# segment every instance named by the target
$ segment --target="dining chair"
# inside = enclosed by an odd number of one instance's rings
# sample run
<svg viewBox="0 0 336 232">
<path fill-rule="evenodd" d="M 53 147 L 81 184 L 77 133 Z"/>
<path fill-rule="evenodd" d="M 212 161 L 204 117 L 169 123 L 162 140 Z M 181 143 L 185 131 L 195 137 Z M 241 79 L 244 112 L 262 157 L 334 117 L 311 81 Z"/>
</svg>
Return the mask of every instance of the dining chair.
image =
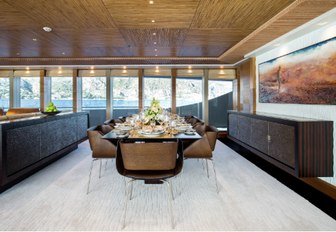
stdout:
<svg viewBox="0 0 336 232">
<path fill-rule="evenodd" d="M 111 159 L 115 158 L 116 152 L 116 145 L 115 145 L 109 141 L 104 139 L 102 139 L 102 136 L 112 130 L 112 127 L 108 125 L 98 125 L 100 126 L 95 126 L 88 129 L 87 133 L 89 140 L 90 147 L 92 152 L 92 162 L 90 168 L 88 184 L 87 189 L 87 195 L 89 192 L 90 184 L 92 171 L 94 162 L 98 160 L 100 161 L 99 172 L 99 179 L 101 176 L 102 159 Z"/>
<path fill-rule="evenodd" d="M 198 134 L 199 134 L 203 137 L 202 138 L 192 143 L 183 150 L 184 159 L 204 159 L 206 164 L 207 177 L 209 178 L 209 174 L 208 161 L 212 162 L 213 169 L 215 181 L 217 193 L 219 193 L 219 189 L 218 186 L 216 173 L 214 160 L 213 159 L 213 154 L 212 152 L 214 151 L 217 139 L 218 132 L 217 128 L 216 128 L 212 126 L 203 124 L 204 125 L 200 124 L 194 127 Z"/>
<path fill-rule="evenodd" d="M 122 227 L 123 229 L 126 225 L 126 216 L 128 199 L 131 200 L 133 188 L 133 182 L 137 180 L 144 180 L 145 183 L 158 184 L 166 183 L 169 196 L 169 202 L 168 200 L 172 228 L 175 227 L 172 208 L 173 192 L 171 183 L 169 179 L 179 174 L 182 170 L 183 164 L 182 144 L 177 140 L 150 140 L 143 142 L 129 140 L 120 140 L 117 147 L 116 166 L 119 174 L 125 177 L 131 178 L 131 180 L 126 183 L 126 189 Z"/>
</svg>

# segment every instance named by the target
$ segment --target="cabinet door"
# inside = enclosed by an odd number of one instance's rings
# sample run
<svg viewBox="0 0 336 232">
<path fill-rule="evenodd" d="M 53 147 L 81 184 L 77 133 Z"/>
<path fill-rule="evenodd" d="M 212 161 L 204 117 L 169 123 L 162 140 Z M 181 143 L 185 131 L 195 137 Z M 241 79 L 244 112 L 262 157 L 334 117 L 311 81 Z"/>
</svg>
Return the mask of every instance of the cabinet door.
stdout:
<svg viewBox="0 0 336 232">
<path fill-rule="evenodd" d="M 6 152 L 7 156 L 7 174 L 8 176 L 36 162 L 40 159 L 40 154 L 41 132 L 40 125 L 33 125 L 19 128 L 11 129 L 7 131 L 7 138 L 6 142 L 7 146 Z"/>
<path fill-rule="evenodd" d="M 238 138 L 238 115 L 236 114 L 229 114 L 229 135 L 233 137 Z"/>
<path fill-rule="evenodd" d="M 257 119 L 251 118 L 251 134 L 250 143 L 249 145 L 266 154 L 268 154 L 268 121 L 261 120 Z"/>
<path fill-rule="evenodd" d="M 247 144 L 250 144 L 251 130 L 251 118 L 245 116 L 239 115 L 238 118 L 238 133 L 239 139 L 243 142 Z"/>
<path fill-rule="evenodd" d="M 289 166 L 295 168 L 295 130 L 294 126 L 291 126 L 277 123 L 269 122 L 269 134 L 270 138 L 269 145 L 269 155 L 272 157 Z"/>
</svg>

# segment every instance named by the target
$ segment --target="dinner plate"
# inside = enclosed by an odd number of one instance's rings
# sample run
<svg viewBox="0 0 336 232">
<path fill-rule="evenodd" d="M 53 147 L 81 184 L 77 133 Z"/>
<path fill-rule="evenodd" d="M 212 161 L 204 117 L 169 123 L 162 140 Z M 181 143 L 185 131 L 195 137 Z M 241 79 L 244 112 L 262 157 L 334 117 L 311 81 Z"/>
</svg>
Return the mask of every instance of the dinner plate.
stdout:
<svg viewBox="0 0 336 232">
<path fill-rule="evenodd" d="M 187 131 L 183 133 L 186 135 L 195 135 L 195 132 L 191 131 Z"/>
<path fill-rule="evenodd" d="M 177 128 L 175 129 L 181 132 L 183 132 L 187 130 L 192 128 L 192 126 L 188 125 L 184 126 L 175 127 Z"/>
<path fill-rule="evenodd" d="M 164 133 L 163 129 L 162 131 L 154 131 L 148 132 L 141 130 L 140 129 L 139 134 L 146 137 L 157 137 L 163 134 L 164 134 Z"/>
<path fill-rule="evenodd" d="M 124 131 L 129 131 L 133 129 L 131 126 L 128 126 L 120 125 L 116 127 L 118 129 Z"/>
</svg>

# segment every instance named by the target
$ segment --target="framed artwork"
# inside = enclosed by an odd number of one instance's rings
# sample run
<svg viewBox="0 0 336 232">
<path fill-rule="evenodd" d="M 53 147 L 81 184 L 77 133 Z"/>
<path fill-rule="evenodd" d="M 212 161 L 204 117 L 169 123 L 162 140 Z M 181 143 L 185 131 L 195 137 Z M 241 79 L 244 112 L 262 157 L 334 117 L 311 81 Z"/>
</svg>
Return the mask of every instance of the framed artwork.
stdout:
<svg viewBox="0 0 336 232">
<path fill-rule="evenodd" d="M 259 64 L 259 103 L 281 103 L 304 104 L 325 104 L 336 105 L 336 37 L 330 39 L 293 52 L 283 56 Z"/>
</svg>

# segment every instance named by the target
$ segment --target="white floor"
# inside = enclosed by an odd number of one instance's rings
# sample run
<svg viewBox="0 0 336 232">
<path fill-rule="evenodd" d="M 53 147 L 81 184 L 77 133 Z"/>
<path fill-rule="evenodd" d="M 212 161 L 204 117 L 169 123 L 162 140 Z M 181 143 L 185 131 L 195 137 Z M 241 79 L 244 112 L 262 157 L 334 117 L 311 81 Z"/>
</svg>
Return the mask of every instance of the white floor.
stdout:
<svg viewBox="0 0 336 232">
<path fill-rule="evenodd" d="M 212 171 L 209 180 L 202 168 L 202 163 L 195 160 L 186 160 L 184 168 L 184 172 L 180 180 L 173 180 L 174 188 L 181 187 L 181 193 L 172 204 L 176 222 L 176 230 L 328 230 L 336 230 L 336 221 L 307 201 L 252 164 L 220 142 L 217 142 L 215 153 L 215 162 L 221 194 L 217 195 Z M 122 177 L 117 174 L 114 165 L 110 160 L 101 179 L 98 178 L 98 162 L 94 165 L 90 194 L 86 196 L 86 190 L 91 159 L 88 142 L 86 141 L 75 151 L 13 187 L 0 195 L 0 230 L 120 230 L 124 195 L 124 182 Z M 171 230 L 167 200 L 168 196 L 166 186 L 162 185 L 145 185 L 138 181 L 134 187 L 134 198 L 130 201 L 127 213 L 127 225 L 125 230 Z"/>
</svg>

